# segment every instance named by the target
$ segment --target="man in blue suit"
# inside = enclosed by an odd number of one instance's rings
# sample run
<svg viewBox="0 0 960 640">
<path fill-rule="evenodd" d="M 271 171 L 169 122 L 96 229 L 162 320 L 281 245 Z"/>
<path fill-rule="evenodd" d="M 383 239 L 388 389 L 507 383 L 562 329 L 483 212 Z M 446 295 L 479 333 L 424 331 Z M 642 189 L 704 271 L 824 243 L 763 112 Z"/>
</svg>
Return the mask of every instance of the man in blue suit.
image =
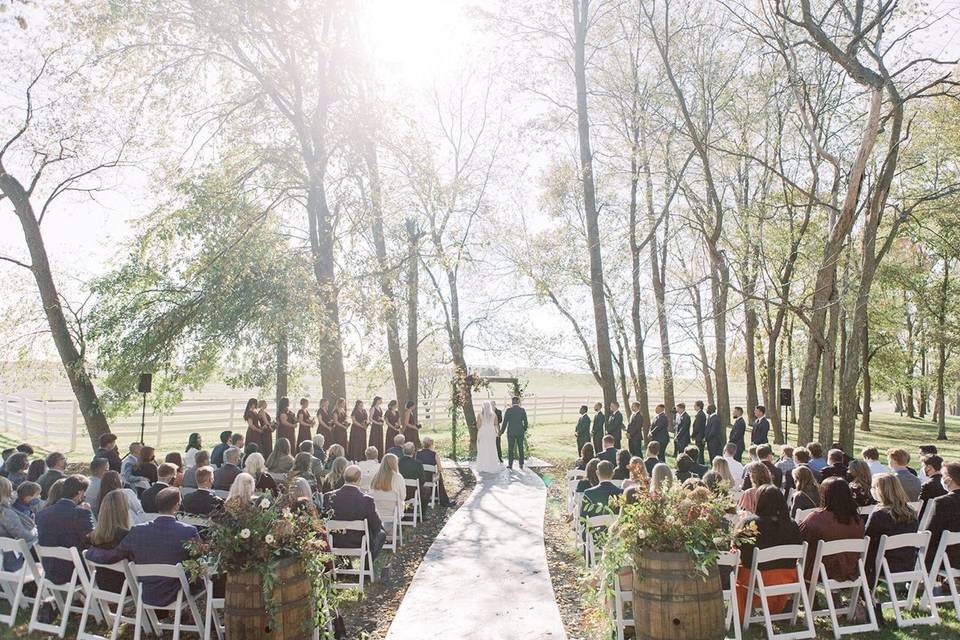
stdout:
<svg viewBox="0 0 960 640">
<path fill-rule="evenodd" d="M 612 483 L 614 465 L 605 460 L 598 464 L 597 469 L 598 485 L 585 491 L 582 499 L 581 518 L 607 514 L 609 499 L 613 496 L 620 496 L 623 490 Z"/>
<path fill-rule="evenodd" d="M 512 399 L 512 405 L 505 411 L 502 428 L 506 432 L 508 441 L 508 468 L 512 470 L 515 457 L 519 453 L 519 466 L 522 471 L 525 463 L 524 444 L 524 439 L 528 424 L 526 412 L 520 405 L 520 398 L 515 395 Z"/>
<path fill-rule="evenodd" d="M 39 545 L 57 547 L 75 547 L 81 551 L 89 547 L 88 534 L 94 530 L 94 518 L 89 506 L 84 503 L 85 493 L 89 485 L 87 478 L 82 475 L 71 475 L 65 479 L 60 500 L 39 512 L 36 519 Z M 47 577 L 57 584 L 67 583 L 73 574 L 74 566 L 72 562 L 51 558 L 44 558 L 42 563 Z"/>
<path fill-rule="evenodd" d="M 616 466 L 618 450 L 615 446 L 615 439 L 613 435 L 609 434 L 604 437 L 602 442 L 604 447 L 603 451 L 597 453 L 596 457 L 601 460 L 609 461 L 612 465 Z"/>
</svg>

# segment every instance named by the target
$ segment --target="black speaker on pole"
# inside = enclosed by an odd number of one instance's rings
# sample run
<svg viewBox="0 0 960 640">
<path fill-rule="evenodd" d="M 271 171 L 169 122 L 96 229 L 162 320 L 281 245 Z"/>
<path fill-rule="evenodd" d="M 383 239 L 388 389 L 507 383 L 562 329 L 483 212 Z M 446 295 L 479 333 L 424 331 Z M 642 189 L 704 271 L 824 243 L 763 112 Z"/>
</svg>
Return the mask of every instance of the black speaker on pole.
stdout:
<svg viewBox="0 0 960 640">
<path fill-rule="evenodd" d="M 780 401 L 780 406 L 792 406 L 792 388 L 781 388 L 779 393 Z"/>
<path fill-rule="evenodd" d="M 141 373 L 139 377 L 138 385 L 137 389 L 138 393 L 150 393 L 152 390 L 152 373 Z"/>
</svg>

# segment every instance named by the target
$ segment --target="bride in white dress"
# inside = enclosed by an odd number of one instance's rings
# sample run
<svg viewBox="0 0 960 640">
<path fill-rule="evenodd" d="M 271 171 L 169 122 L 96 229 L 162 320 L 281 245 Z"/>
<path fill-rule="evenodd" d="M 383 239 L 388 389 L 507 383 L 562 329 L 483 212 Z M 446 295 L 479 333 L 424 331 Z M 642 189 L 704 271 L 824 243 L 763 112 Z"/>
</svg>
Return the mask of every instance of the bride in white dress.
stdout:
<svg viewBox="0 0 960 640">
<path fill-rule="evenodd" d="M 496 414 L 490 401 L 484 401 L 478 421 L 477 452 L 476 468 L 479 473 L 498 473 L 504 468 L 499 460 L 496 449 L 496 440 L 498 433 L 497 429 Z"/>
</svg>

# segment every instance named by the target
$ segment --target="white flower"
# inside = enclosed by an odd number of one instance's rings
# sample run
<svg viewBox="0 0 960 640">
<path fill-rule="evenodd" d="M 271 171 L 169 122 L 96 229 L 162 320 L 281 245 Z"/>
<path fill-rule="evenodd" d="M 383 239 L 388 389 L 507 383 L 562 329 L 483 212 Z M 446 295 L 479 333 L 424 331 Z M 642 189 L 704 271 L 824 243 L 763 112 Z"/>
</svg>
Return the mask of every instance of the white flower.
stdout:
<svg viewBox="0 0 960 640">
<path fill-rule="evenodd" d="M 713 540 L 714 544 L 718 546 L 722 545 L 725 543 L 725 539 L 722 537 L 715 537 Z"/>
<path fill-rule="evenodd" d="M 285 507 L 282 512 L 282 514 L 284 518 L 288 518 L 292 517 L 292 512 L 289 507 Z"/>
<path fill-rule="evenodd" d="M 646 538 L 646 534 L 645 530 L 641 529 L 637 532 L 637 536 L 638 540 L 643 540 Z"/>
<path fill-rule="evenodd" d="M 265 498 L 260 503 L 260 508 L 265 510 L 269 508 L 271 504 L 270 500 Z"/>
<path fill-rule="evenodd" d="M 249 529 L 248 528 L 244 528 L 239 534 L 242 539 L 247 539 L 250 537 L 251 533 Z"/>
<path fill-rule="evenodd" d="M 273 543 L 275 539 L 273 535 L 271 534 L 267 534 L 264 539 L 267 544 L 271 544 Z"/>
</svg>

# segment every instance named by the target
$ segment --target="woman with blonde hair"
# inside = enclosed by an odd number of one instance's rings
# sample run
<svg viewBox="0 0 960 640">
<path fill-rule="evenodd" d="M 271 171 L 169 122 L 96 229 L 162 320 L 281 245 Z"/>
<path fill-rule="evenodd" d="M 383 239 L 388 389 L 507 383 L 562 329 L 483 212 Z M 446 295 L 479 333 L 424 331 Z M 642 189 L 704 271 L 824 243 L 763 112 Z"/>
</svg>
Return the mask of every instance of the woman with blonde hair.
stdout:
<svg viewBox="0 0 960 640">
<path fill-rule="evenodd" d="M 651 494 L 660 493 L 669 489 L 673 484 L 674 478 L 672 470 L 664 463 L 659 463 L 654 466 L 651 476 L 651 480 L 649 490 Z"/>
<path fill-rule="evenodd" d="M 636 456 L 631 457 L 628 467 L 629 477 L 624 482 L 622 488 L 623 492 L 632 487 L 639 487 L 646 488 L 649 484 L 650 480 L 644 464 L 643 458 Z"/>
<path fill-rule="evenodd" d="M 244 465 L 244 471 L 254 477 L 256 490 L 263 491 L 269 491 L 276 494 L 278 490 L 276 482 L 272 476 L 267 472 L 266 464 L 263 455 L 258 452 L 253 452 L 246 457 Z"/>
<path fill-rule="evenodd" d="M 772 476 L 768 468 L 761 462 L 752 462 L 747 465 L 746 470 L 746 474 L 750 479 L 751 487 L 742 492 L 738 506 L 738 510 L 755 513 L 759 489 L 763 486 L 773 484 Z"/>
<path fill-rule="evenodd" d="M 103 564 L 110 564 L 120 561 L 125 553 L 117 548 L 129 532 L 131 525 L 127 499 L 122 491 L 110 491 L 100 502 L 95 528 L 88 536 L 91 546 L 86 551 L 87 560 Z M 119 594 L 126 578 L 122 573 L 113 570 L 97 569 L 96 580 L 98 587 Z"/>
<path fill-rule="evenodd" d="M 398 458 L 393 454 L 385 454 L 378 471 L 371 480 L 370 493 L 378 503 L 383 502 L 392 502 L 395 498 L 401 505 L 406 497 L 406 489 L 404 480 L 399 471 Z"/>
<path fill-rule="evenodd" d="M 345 457 L 339 456 L 334 460 L 329 473 L 325 477 L 322 486 L 322 493 L 336 490 L 340 488 L 344 485 L 344 480 L 343 476 L 344 472 L 349 465 L 349 463 Z"/>
<path fill-rule="evenodd" d="M 880 505 L 867 517 L 865 535 L 870 538 L 870 543 L 865 561 L 868 583 L 872 589 L 876 579 L 876 557 L 881 536 L 889 536 L 906 533 L 917 533 L 919 524 L 916 512 L 909 506 L 907 496 L 898 478 L 891 473 L 882 473 L 874 476 L 872 480 L 872 494 Z M 903 548 L 890 551 L 885 554 L 892 573 L 914 570 L 917 549 Z"/>
<path fill-rule="evenodd" d="M 340 457 L 345 457 L 346 453 L 344 447 L 338 444 L 331 444 L 327 450 L 326 455 L 327 456 L 325 464 L 325 469 L 329 472 L 332 467 L 335 460 Z"/>
<path fill-rule="evenodd" d="M 278 437 L 274 448 L 272 452 L 266 460 L 266 465 L 269 472 L 276 473 L 287 473 L 293 468 L 294 459 L 291 453 L 291 447 L 290 440 L 284 437 Z"/>
<path fill-rule="evenodd" d="M 726 483 L 728 491 L 734 489 L 736 484 L 735 480 L 730 470 L 729 465 L 726 459 L 720 456 L 713 458 L 711 470 L 718 475 L 721 483 Z"/>
<path fill-rule="evenodd" d="M 246 472 L 242 472 L 236 476 L 230 488 L 226 502 L 235 501 L 245 505 L 251 503 L 255 492 L 256 482 L 253 476 Z"/>
<path fill-rule="evenodd" d="M 291 502 L 297 509 L 304 509 L 312 514 L 316 515 L 317 509 L 312 488 L 305 478 L 299 477 L 291 482 L 288 488 L 288 495 Z"/>
</svg>

